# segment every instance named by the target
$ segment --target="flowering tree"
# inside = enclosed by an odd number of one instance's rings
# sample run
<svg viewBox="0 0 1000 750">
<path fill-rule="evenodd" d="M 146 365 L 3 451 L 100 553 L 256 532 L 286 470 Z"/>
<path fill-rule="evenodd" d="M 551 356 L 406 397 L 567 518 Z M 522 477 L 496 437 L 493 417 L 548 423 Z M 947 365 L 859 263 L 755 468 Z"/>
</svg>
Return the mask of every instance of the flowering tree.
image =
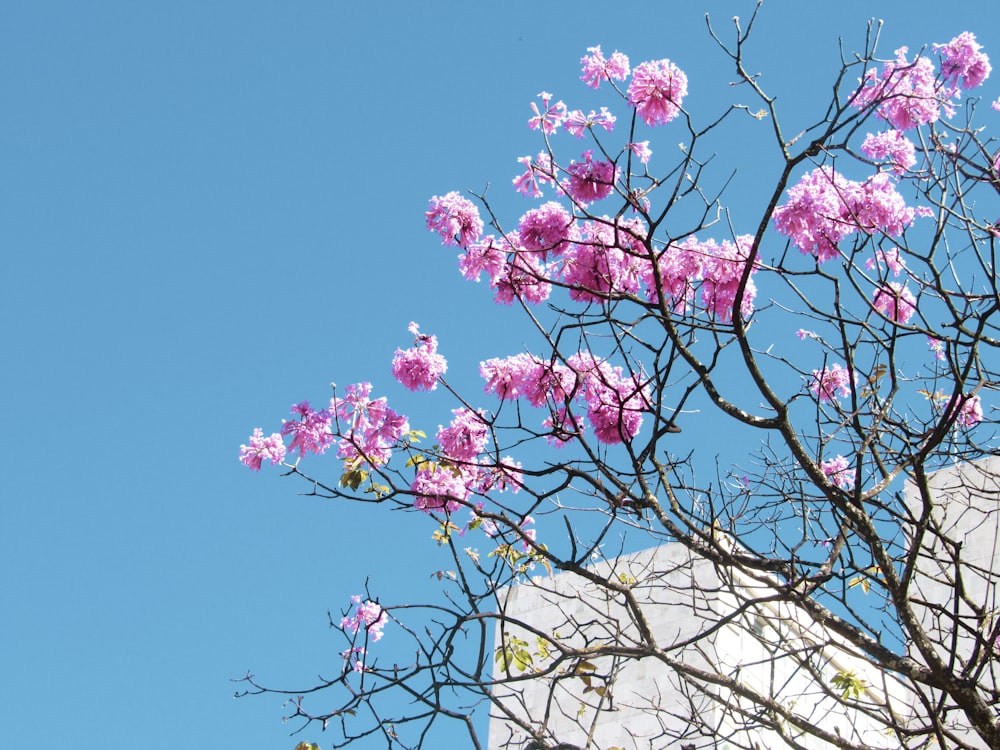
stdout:
<svg viewBox="0 0 1000 750">
<path fill-rule="evenodd" d="M 406 507 L 425 515 L 450 559 L 440 602 L 393 604 L 365 590 L 333 624 L 346 640 L 333 676 L 291 695 L 292 719 L 336 733 L 334 746 L 381 735 L 389 746 L 420 747 L 434 725 L 452 720 L 466 726 L 472 747 L 484 747 L 481 716 L 493 717 L 489 745 L 538 748 L 687 747 L 1000 747 L 996 572 L 964 546 L 963 526 L 942 520 L 970 485 L 988 502 L 1000 485 L 987 460 L 997 452 L 992 400 L 998 384 L 997 198 L 1000 166 L 986 129 L 998 115 L 971 94 L 991 73 L 988 59 L 970 32 L 912 54 L 904 48 L 885 61 L 877 56 L 878 27 L 870 28 L 863 51 L 844 59 L 826 111 L 802 132 L 786 133 L 776 101 L 743 63 L 750 30 L 735 19 L 734 42 L 709 34 L 739 74 L 732 88 L 751 100 L 710 116 L 685 110 L 688 76 L 669 58 L 632 65 L 625 54 L 592 47 L 582 59 L 582 83 L 609 95 L 607 105 L 585 113 L 541 92 L 527 124 L 539 135 L 538 154 L 521 157 L 513 188 L 534 202 L 512 221 L 495 214 L 487 197 L 452 192 L 431 198 L 425 224 L 458 254 L 460 273 L 515 310 L 538 347 L 481 362 L 485 395 L 457 393 L 446 381 L 448 344 L 410 324 L 413 344 L 392 356 L 392 375 L 412 392 L 448 389 L 455 407 L 431 438 L 364 382 L 338 389 L 322 409 L 300 402 L 278 432 L 255 431 L 239 457 L 251 470 L 276 464 L 320 495 Z M 711 139 L 733 122 L 771 129 L 777 178 L 760 186 L 764 209 L 756 216 L 730 214 L 724 190 L 712 190 Z M 722 438 L 709 456 L 685 449 L 684 434 L 706 429 Z M 616 558 L 625 538 L 630 549 L 670 544 L 668 556 Z M 247 675 L 243 692 L 278 692 Z M 741 640 L 740 653 L 722 653 L 726 632 Z M 532 616 L 532 607 L 555 604 L 546 621 Z M 661 132 L 681 149 L 650 145 Z M 641 729 L 615 716 L 647 716 Z"/>
</svg>

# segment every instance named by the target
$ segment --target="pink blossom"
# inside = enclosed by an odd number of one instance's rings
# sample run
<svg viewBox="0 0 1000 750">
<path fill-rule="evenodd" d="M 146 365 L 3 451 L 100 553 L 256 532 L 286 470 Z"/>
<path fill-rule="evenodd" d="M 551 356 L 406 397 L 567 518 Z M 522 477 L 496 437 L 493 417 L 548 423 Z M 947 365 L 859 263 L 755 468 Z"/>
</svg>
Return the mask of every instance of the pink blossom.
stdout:
<svg viewBox="0 0 1000 750">
<path fill-rule="evenodd" d="M 609 224 L 612 220 L 606 217 L 601 222 L 585 222 L 582 228 L 580 237 L 565 254 L 562 279 L 570 288 L 569 294 L 572 299 L 585 302 L 606 300 L 615 295 L 639 293 L 640 284 L 641 263 L 634 251 L 641 246 L 637 236 L 642 230 L 634 220 L 628 220 L 616 226 Z"/>
<path fill-rule="evenodd" d="M 801 178 L 799 182 L 787 191 L 788 200 L 783 205 L 776 207 L 773 213 L 773 221 L 778 232 L 791 238 L 794 244 L 804 253 L 813 255 L 821 262 L 838 256 L 837 244 L 857 228 L 844 218 L 845 208 L 842 195 L 848 181 L 828 167 L 819 167 Z"/>
<path fill-rule="evenodd" d="M 483 450 L 489 439 L 489 428 L 482 412 L 478 413 L 467 408 L 453 410 L 454 418 L 447 428 L 439 427 L 436 438 L 445 456 L 456 461 L 463 462 L 473 461 Z"/>
<path fill-rule="evenodd" d="M 240 445 L 240 461 L 253 471 L 260 471 L 263 461 L 269 459 L 272 466 L 284 460 L 286 450 L 280 434 L 275 432 L 269 437 L 264 437 L 262 428 L 255 428 L 251 437 L 249 446 L 245 445 Z"/>
<path fill-rule="evenodd" d="M 525 250 L 538 252 L 543 260 L 551 253 L 555 256 L 561 255 L 576 235 L 573 215 L 558 203 L 550 201 L 537 208 L 529 210 L 520 220 L 518 231 L 521 244 Z"/>
<path fill-rule="evenodd" d="M 920 57 L 913 61 L 906 60 L 907 47 L 896 50 L 896 60 L 885 63 L 880 77 L 875 70 L 869 70 L 850 103 L 857 108 L 875 106 L 877 116 L 887 121 L 896 129 L 902 131 L 937 121 L 943 108 L 946 115 L 950 117 L 954 110 L 940 90 L 935 77 L 934 66 L 928 58 Z"/>
<path fill-rule="evenodd" d="M 859 230 L 871 234 L 879 230 L 891 236 L 899 236 L 913 221 L 918 212 L 907 206 L 887 174 L 879 173 L 860 184 L 844 178 L 829 167 L 822 166 L 803 176 L 799 182 L 787 191 L 788 201 L 774 210 L 773 221 L 778 232 L 789 237 L 801 252 L 814 255 L 821 263 L 839 255 L 838 243 L 851 234 Z"/>
<path fill-rule="evenodd" d="M 650 409 L 650 391 L 638 375 L 624 376 L 620 367 L 614 367 L 588 353 L 580 353 L 570 358 L 566 366 L 538 359 L 526 353 L 481 363 L 481 374 L 487 382 L 485 390 L 504 400 L 515 400 L 525 396 L 534 406 L 549 405 L 551 417 L 542 424 L 553 431 L 547 438 L 556 446 L 563 445 L 582 431 L 582 424 L 570 416 L 567 410 L 567 401 L 574 398 L 586 405 L 588 419 L 599 441 L 610 444 L 630 440 L 638 433 L 643 421 L 643 413 Z"/>
<path fill-rule="evenodd" d="M 871 270 L 884 266 L 897 277 L 906 268 L 905 259 L 901 256 L 898 248 L 891 248 L 887 250 L 880 249 L 876 250 L 873 257 L 866 260 L 865 265 L 866 269 Z"/>
<path fill-rule="evenodd" d="M 991 108 L 995 111 L 1000 111 L 1000 97 L 993 102 L 991 104 Z"/>
<path fill-rule="evenodd" d="M 669 245 L 658 253 L 656 264 L 659 275 L 658 282 L 651 263 L 643 265 L 641 278 L 646 288 L 646 297 L 651 302 L 671 302 L 670 309 L 679 314 L 685 314 L 688 305 L 693 302 L 696 283 L 701 277 L 704 259 L 700 244 L 693 236 L 689 236 L 680 243 Z"/>
<path fill-rule="evenodd" d="M 854 474 L 850 469 L 848 460 L 839 454 L 836 458 L 826 461 L 821 464 L 821 469 L 828 479 L 830 479 L 834 485 L 842 489 L 848 489 L 854 481 Z"/>
<path fill-rule="evenodd" d="M 859 230 L 869 234 L 880 231 L 890 236 L 899 236 L 913 221 L 916 216 L 915 209 L 908 207 L 888 174 L 879 172 L 860 184 L 849 182 L 844 197 L 847 220 L 854 222 Z"/>
<path fill-rule="evenodd" d="M 326 410 L 314 411 L 307 401 L 291 406 L 291 412 L 301 418 L 297 421 L 284 421 L 281 430 L 282 435 L 294 435 L 287 450 L 289 454 L 296 449 L 302 457 L 308 450 L 321 456 L 333 442 L 331 427 L 332 414 Z"/>
<path fill-rule="evenodd" d="M 849 371 L 839 364 L 835 364 L 830 367 L 812 371 L 813 379 L 809 387 L 810 390 L 820 403 L 837 402 L 840 397 L 849 397 L 852 392 L 853 379 Z"/>
<path fill-rule="evenodd" d="M 563 126 L 565 130 L 578 138 L 584 138 L 587 131 L 596 126 L 602 127 L 608 132 L 613 132 L 616 117 L 610 113 L 606 107 L 601 107 L 600 114 L 592 110 L 586 116 L 581 109 L 569 112 Z"/>
<path fill-rule="evenodd" d="M 420 334 L 416 323 L 411 323 L 409 329 L 415 336 L 415 346 L 406 350 L 397 349 L 392 362 L 392 371 L 396 380 L 412 391 L 423 390 L 435 390 L 438 379 L 447 371 L 447 363 L 444 357 L 437 353 L 437 340 L 435 336 Z"/>
<path fill-rule="evenodd" d="M 526 353 L 504 358 L 493 358 L 480 363 L 480 374 L 486 381 L 485 392 L 494 394 L 502 400 L 515 400 L 521 396 L 525 387 L 525 369 L 532 373 L 536 365 L 535 359 Z"/>
<path fill-rule="evenodd" d="M 580 435 L 584 429 L 584 424 L 580 418 L 575 415 L 570 414 L 566 407 L 562 406 L 554 410 L 549 417 L 541 424 L 552 430 L 546 437 L 547 442 L 559 449 Z"/>
<path fill-rule="evenodd" d="M 474 509 L 470 509 L 470 525 L 478 522 L 479 527 L 487 537 L 492 538 L 498 533 L 498 528 L 495 521 L 482 515 L 485 506 L 485 502 L 479 502 Z"/>
<path fill-rule="evenodd" d="M 736 238 L 736 243 L 725 240 L 720 245 L 711 240 L 701 243 L 701 250 L 703 254 L 701 291 L 702 301 L 708 314 L 717 318 L 723 323 L 732 321 L 734 308 L 741 281 L 751 254 L 754 238 L 750 235 L 743 235 Z M 750 270 L 750 274 L 742 291 L 740 313 L 743 318 L 747 318 L 753 313 L 756 294 L 756 286 L 752 277 L 756 270 L 756 261 Z"/>
<path fill-rule="evenodd" d="M 361 647 L 353 647 L 341 652 L 341 657 L 346 661 L 351 661 L 353 671 L 360 673 L 365 671 L 364 657 L 367 649 Z"/>
<path fill-rule="evenodd" d="M 478 242 L 471 244 L 459 258 L 459 270 L 467 280 L 479 282 L 481 273 L 486 272 L 489 277 L 491 286 L 495 286 L 504 271 L 507 261 L 507 255 L 512 249 L 506 239 L 497 240 L 491 233 Z"/>
<path fill-rule="evenodd" d="M 486 381 L 485 392 L 494 394 L 502 400 L 515 400 L 523 396 L 534 406 L 542 406 L 548 402 L 556 404 L 564 403 L 576 390 L 576 377 L 570 369 L 560 363 L 540 359 L 526 353 L 503 358 L 494 358 L 481 363 L 480 374 Z"/>
<path fill-rule="evenodd" d="M 527 528 L 535 523 L 534 518 L 528 514 L 519 525 L 519 527 L 523 535 L 521 543 L 522 550 L 528 552 L 532 550 L 537 538 L 537 529 Z"/>
<path fill-rule="evenodd" d="M 383 637 L 383 629 L 388 619 L 387 614 L 383 608 L 378 604 L 369 600 L 362 603 L 359 595 L 351 596 L 351 602 L 356 606 L 353 615 L 343 617 L 341 621 L 341 628 L 352 635 L 356 635 L 363 627 L 370 641 L 376 642 Z"/>
<path fill-rule="evenodd" d="M 547 136 L 556 132 L 567 116 L 567 109 L 565 104 L 561 101 L 551 105 L 552 95 L 544 91 L 537 94 L 542 101 L 541 111 L 533 101 L 530 106 L 535 114 L 528 122 L 529 128 L 536 130 L 541 129 Z"/>
<path fill-rule="evenodd" d="M 460 470 L 433 464 L 418 470 L 410 488 L 414 496 L 414 507 L 425 512 L 429 512 L 442 509 L 450 513 L 459 510 L 469 495 L 465 474 Z"/>
<path fill-rule="evenodd" d="M 532 165 L 532 157 L 530 156 L 519 157 L 517 161 L 525 166 L 525 172 L 517 177 L 513 178 L 512 183 L 516 191 L 524 195 L 537 198 L 543 195 L 538 183 L 536 175 Z"/>
<path fill-rule="evenodd" d="M 652 153 L 649 147 L 649 140 L 628 144 L 628 148 L 632 151 L 635 156 L 639 158 L 642 164 L 647 164 L 651 157 Z"/>
<path fill-rule="evenodd" d="M 454 190 L 442 197 L 436 196 L 431 198 L 426 216 L 426 222 L 428 229 L 435 231 L 441 236 L 443 245 L 457 245 L 464 248 L 479 239 L 484 227 L 477 208 L 472 202 Z"/>
<path fill-rule="evenodd" d="M 514 461 L 509 457 L 505 457 L 498 463 L 479 467 L 473 485 L 473 489 L 480 494 L 485 495 L 496 492 L 504 492 L 508 490 L 516 494 L 523 485 L 523 477 L 520 463 Z"/>
<path fill-rule="evenodd" d="M 956 422 L 959 426 L 970 428 L 980 423 L 983 419 L 983 412 L 980 397 L 976 395 L 974 396 L 965 396 L 961 397 L 961 406 L 958 414 L 956 418 Z"/>
<path fill-rule="evenodd" d="M 901 174 L 912 167 L 916 163 L 915 146 L 900 130 L 890 130 L 876 134 L 871 133 L 867 134 L 861 146 L 861 151 L 874 161 L 888 161 L 891 169 L 895 174 Z"/>
<path fill-rule="evenodd" d="M 960 84 L 963 89 L 969 89 L 977 87 L 989 76 L 991 69 L 988 57 L 981 52 L 982 46 L 976 42 L 974 34 L 967 32 L 963 32 L 946 44 L 934 44 L 934 50 L 942 56 L 942 73 L 947 81 L 956 86 Z"/>
<path fill-rule="evenodd" d="M 815 333 L 804 329 L 799 329 L 796 331 L 796 335 L 800 341 L 806 340 L 804 339 L 808 337 L 811 338 L 815 338 L 817 337 Z"/>
<path fill-rule="evenodd" d="M 547 299 L 551 292 L 551 284 L 547 281 L 546 266 L 532 253 L 515 251 L 510 261 L 505 264 L 494 285 L 495 291 L 494 298 L 497 303 L 509 305 L 516 299 L 532 304 L 539 304 Z"/>
<path fill-rule="evenodd" d="M 628 77 L 630 70 L 629 58 L 616 50 L 609 59 L 604 59 L 600 45 L 586 49 L 590 54 L 581 58 L 582 70 L 581 80 L 585 82 L 591 88 L 598 89 L 602 81 L 623 80 Z"/>
<path fill-rule="evenodd" d="M 544 152 L 540 152 L 533 161 L 530 156 L 520 157 L 516 160 L 525 166 L 525 172 L 512 180 L 515 189 L 522 194 L 537 198 L 543 195 L 540 186 L 544 184 L 555 185 L 556 181 L 554 175 L 550 156 Z"/>
<path fill-rule="evenodd" d="M 648 390 L 637 373 L 625 378 L 620 367 L 613 367 L 604 361 L 595 359 L 592 355 L 582 353 L 570 357 L 567 365 L 581 376 L 583 384 L 581 393 L 588 409 L 587 417 L 599 442 L 610 444 L 615 444 L 631 440 L 638 432 L 643 422 L 643 412 L 650 410 L 650 399 Z"/>
<path fill-rule="evenodd" d="M 341 439 L 338 445 L 338 457 L 344 459 L 355 467 L 383 465 L 390 461 L 392 449 L 401 442 L 403 437 L 409 430 L 408 419 L 388 407 L 386 398 L 370 399 L 371 383 L 365 382 L 347 385 L 344 398 L 334 397 L 331 401 L 330 411 L 337 414 Z"/>
<path fill-rule="evenodd" d="M 683 99 L 687 92 L 687 77 L 677 66 L 667 59 L 645 62 L 636 67 L 627 94 L 628 100 L 636 109 L 647 125 L 660 125 L 670 122 L 679 114 Z"/>
<path fill-rule="evenodd" d="M 639 275 L 646 288 L 646 296 L 652 303 L 662 296 L 664 302 L 670 301 L 673 312 L 684 314 L 694 299 L 695 289 L 700 286 L 702 303 L 708 314 L 724 322 L 730 321 L 744 270 L 752 249 L 753 236 L 743 234 L 734 241 L 725 240 L 720 244 L 711 239 L 701 242 L 692 236 L 685 238 L 681 243 L 670 245 L 661 252 L 657 260 L 658 282 L 651 263 L 643 262 Z M 756 271 L 756 261 L 743 291 L 740 312 L 744 319 L 753 313 L 756 288 L 752 276 Z"/>
<path fill-rule="evenodd" d="M 945 347 L 943 342 L 933 337 L 928 336 L 927 339 L 928 345 L 931 351 L 935 353 L 935 358 L 939 361 L 945 361 L 946 358 Z"/>
<path fill-rule="evenodd" d="M 916 311 L 916 299 L 907 286 L 896 282 L 891 282 L 875 291 L 873 299 L 873 308 L 894 322 L 905 324 L 910 320 Z"/>
<path fill-rule="evenodd" d="M 603 161 L 593 161 L 593 150 L 588 150 L 582 153 L 583 161 L 579 162 L 573 159 L 566 170 L 570 176 L 562 184 L 565 191 L 575 200 L 583 206 L 606 197 L 611 193 L 618 178 L 618 170 L 611 162 Z"/>
</svg>

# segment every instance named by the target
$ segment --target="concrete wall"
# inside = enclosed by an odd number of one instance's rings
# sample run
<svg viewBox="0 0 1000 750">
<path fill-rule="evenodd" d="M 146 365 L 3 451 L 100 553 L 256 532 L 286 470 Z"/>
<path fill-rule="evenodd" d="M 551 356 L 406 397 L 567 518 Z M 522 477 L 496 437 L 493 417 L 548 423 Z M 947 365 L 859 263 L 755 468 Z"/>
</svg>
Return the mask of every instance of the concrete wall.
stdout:
<svg viewBox="0 0 1000 750">
<path fill-rule="evenodd" d="M 741 729 L 746 722 L 738 709 L 757 711 L 753 703 L 733 697 L 720 703 L 704 695 L 704 685 L 685 678 L 667 661 L 729 677 L 770 696 L 809 725 L 877 747 L 892 747 L 892 739 L 854 711 L 846 711 L 830 694 L 827 687 L 835 673 L 852 669 L 870 686 L 863 699 L 881 703 L 887 691 L 899 695 L 898 686 L 880 684 L 882 678 L 821 629 L 787 607 L 764 602 L 741 612 L 737 602 L 766 598 L 771 592 L 768 586 L 743 578 L 720 577 L 710 563 L 694 558 L 681 544 L 668 544 L 588 568 L 594 575 L 629 583 L 663 659 L 657 658 L 638 635 L 637 614 L 626 607 L 623 596 L 567 573 L 530 580 L 501 592 L 506 620 L 521 623 L 496 632 L 495 648 L 524 642 L 533 662 L 523 671 L 496 663 L 495 676 L 518 680 L 495 689 L 503 709 L 495 709 L 489 735 L 489 748 L 524 748 L 529 738 L 527 727 L 545 727 L 544 739 L 589 748 L 720 748 L 757 745 L 762 748 L 786 747 L 774 733 Z M 626 649 L 646 649 L 647 656 L 590 658 L 584 672 L 577 661 L 558 662 L 558 649 L 548 645 L 548 656 L 537 646 L 539 634 L 557 643 L 584 649 L 617 642 Z M 803 734 L 799 747 L 821 748 L 830 746 Z M 729 695 L 725 689 L 711 688 L 721 695 Z M 708 735 L 698 727 L 714 728 Z"/>
</svg>

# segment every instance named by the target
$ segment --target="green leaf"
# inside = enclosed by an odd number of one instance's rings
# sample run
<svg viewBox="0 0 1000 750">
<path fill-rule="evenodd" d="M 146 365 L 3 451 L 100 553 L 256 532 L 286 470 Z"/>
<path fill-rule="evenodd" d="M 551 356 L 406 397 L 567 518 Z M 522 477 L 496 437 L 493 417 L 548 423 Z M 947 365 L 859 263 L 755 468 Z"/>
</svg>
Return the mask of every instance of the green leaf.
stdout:
<svg viewBox="0 0 1000 750">
<path fill-rule="evenodd" d="M 362 483 L 368 478 L 368 472 L 358 469 L 352 469 L 345 472 L 340 480 L 340 485 L 343 486 L 348 487 L 353 490 L 357 490 Z"/>
</svg>

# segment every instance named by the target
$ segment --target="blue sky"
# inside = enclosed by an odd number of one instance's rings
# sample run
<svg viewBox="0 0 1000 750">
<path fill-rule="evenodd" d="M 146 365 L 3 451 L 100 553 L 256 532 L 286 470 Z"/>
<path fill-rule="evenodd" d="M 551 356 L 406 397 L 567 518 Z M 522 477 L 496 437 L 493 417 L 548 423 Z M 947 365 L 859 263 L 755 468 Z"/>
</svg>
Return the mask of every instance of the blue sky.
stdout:
<svg viewBox="0 0 1000 750">
<path fill-rule="evenodd" d="M 317 731 L 290 739 L 277 698 L 233 700 L 230 679 L 251 670 L 274 686 L 307 686 L 317 672 L 335 670 L 341 643 L 326 628 L 326 610 L 341 610 L 369 577 L 385 601 L 433 595 L 440 559 L 423 516 L 296 496 L 302 487 L 271 472 L 253 475 L 235 460 L 253 426 L 276 429 L 292 402 L 329 398 L 328 384 L 370 380 L 430 433 L 449 416 L 444 393 L 411 399 L 388 373 L 393 350 L 411 343 L 405 327 L 413 319 L 451 350 L 450 380 L 469 393 L 477 392 L 479 360 L 517 352 L 526 338 L 513 311 L 494 309 L 485 290 L 462 281 L 449 251 L 422 227 L 427 198 L 452 190 L 491 188 L 497 207 L 512 220 L 530 205 L 509 189 L 518 156 L 538 152 L 537 136 L 525 127 L 531 100 L 544 88 L 573 106 L 595 107 L 599 101 L 579 81 L 578 59 L 595 43 L 640 60 L 670 57 L 690 76 L 688 109 L 705 114 L 732 98 L 725 84 L 731 67 L 704 32 L 706 9 L 726 34 L 733 14 L 750 17 L 752 2 L 632 2 L 626 12 L 598 2 L 189 2 L 51 2 L 9 3 L 0 16 L 0 297 L 5 325 L 0 559 L 4 608 L 0 627 L 0 742 L 12 748 L 39 741 L 83 749 L 109 746 L 290 748 L 300 739 L 324 740 Z M 1000 12 L 995 3 L 873 2 L 816 3 L 767 1 L 748 55 L 790 120 L 814 121 L 838 66 L 838 35 L 848 50 L 860 47 L 869 15 L 886 18 L 882 55 L 974 31 L 1000 71 Z M 736 143 L 734 210 L 753 197 L 754 176 L 769 164 Z M 997 71 L 982 90 L 988 100 L 1000 94 Z M 653 143 L 674 144 L 665 131 Z M 685 432 L 699 446 L 697 428 Z"/>
</svg>

